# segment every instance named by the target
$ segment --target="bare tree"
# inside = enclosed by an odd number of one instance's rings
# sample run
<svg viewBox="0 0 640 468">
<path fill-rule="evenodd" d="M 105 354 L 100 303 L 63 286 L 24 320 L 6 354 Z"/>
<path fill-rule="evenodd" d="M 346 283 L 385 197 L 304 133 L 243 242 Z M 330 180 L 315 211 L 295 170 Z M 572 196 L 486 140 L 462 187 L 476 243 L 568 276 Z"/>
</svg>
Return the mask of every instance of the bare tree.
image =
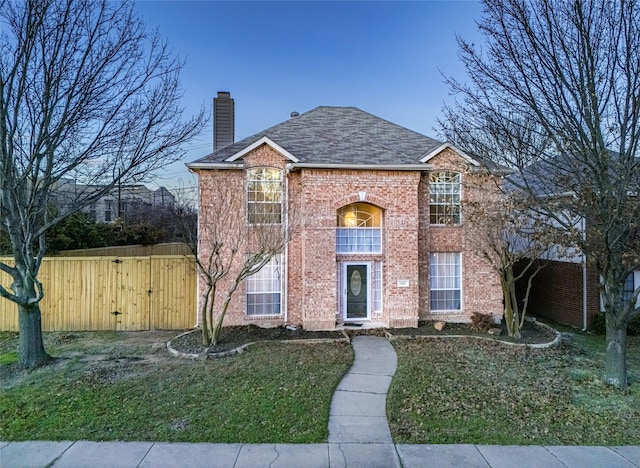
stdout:
<svg viewBox="0 0 640 468">
<path fill-rule="evenodd" d="M 487 42 L 484 49 L 460 39 L 460 55 L 470 77 L 470 85 L 450 78 L 450 88 L 462 98 L 458 103 L 446 108 L 442 125 L 444 134 L 463 148 L 510 167 L 517 172 L 510 180 L 512 186 L 526 194 L 530 209 L 563 232 L 568 243 L 578 247 L 601 276 L 601 292 L 607 323 L 605 381 L 621 388 L 628 386 L 626 362 L 626 326 L 640 311 L 635 306 L 640 290 L 636 289 L 630 298 L 624 297 L 624 283 L 629 274 L 640 267 L 640 247 L 637 237 L 637 224 L 640 217 L 640 159 L 637 154 L 640 141 L 640 4 L 634 0 L 609 1 L 519 0 L 484 0 L 484 15 L 478 25 Z"/>
<path fill-rule="evenodd" d="M 520 340 L 527 311 L 528 301 L 533 279 L 546 264 L 546 260 L 553 256 L 569 256 L 567 249 L 549 248 L 559 242 L 555 235 L 557 231 L 550 227 L 547 221 L 531 213 L 525 200 L 518 197 L 518 193 L 511 192 L 498 197 L 489 194 L 464 204 L 463 212 L 473 231 L 472 240 L 476 252 L 484 258 L 499 277 L 503 294 L 504 306 L 504 318 L 509 336 Z M 517 296 L 519 281 L 526 281 L 523 295 Z"/>
<path fill-rule="evenodd" d="M 0 263 L 0 269 L 12 277 L 12 285 L 0 285 L 0 296 L 16 303 L 19 311 L 19 364 L 34 368 L 50 360 L 42 343 L 40 302 L 45 293 L 37 276 L 46 250 L 45 233 L 55 224 L 101 197 L 117 184 L 150 179 L 151 171 L 182 158 L 181 145 L 201 130 L 206 122 L 204 111 L 183 122 L 180 104 L 179 72 L 182 66 L 156 34 L 149 34 L 129 2 L 78 0 L 17 2 L 0 0 L 0 171 L 0 229 L 9 236 L 13 259 L 12 263 Z"/>
<path fill-rule="evenodd" d="M 178 203 L 175 208 L 177 218 L 183 220 L 183 228 L 184 236 L 192 250 L 203 287 L 200 300 L 200 312 L 203 346 L 216 345 L 219 341 L 223 323 L 233 296 L 244 279 L 257 273 L 277 255 L 283 252 L 293 234 L 295 225 L 292 213 L 287 210 L 278 209 L 277 216 L 280 222 L 273 223 L 274 213 L 262 213 L 259 220 L 254 213 L 252 223 L 248 223 L 245 214 L 245 187 L 242 177 L 227 177 L 229 171 L 222 171 L 219 178 L 215 176 L 208 178 L 217 182 L 207 184 L 204 196 L 200 197 L 199 218 L 199 231 L 194 220 L 194 208 L 190 204 Z"/>
</svg>

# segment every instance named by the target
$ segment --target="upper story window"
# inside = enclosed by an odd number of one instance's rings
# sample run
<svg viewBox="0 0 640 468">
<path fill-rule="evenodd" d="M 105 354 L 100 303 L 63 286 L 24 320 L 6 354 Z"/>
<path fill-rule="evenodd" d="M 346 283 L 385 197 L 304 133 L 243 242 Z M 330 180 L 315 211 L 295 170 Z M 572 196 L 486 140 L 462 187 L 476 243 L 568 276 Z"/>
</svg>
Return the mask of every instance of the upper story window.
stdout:
<svg viewBox="0 0 640 468">
<path fill-rule="evenodd" d="M 430 224 L 443 225 L 460 224 L 461 178 L 460 173 L 449 171 L 437 171 L 430 173 L 430 180 L 429 184 L 430 194 Z"/>
<path fill-rule="evenodd" d="M 247 170 L 247 219 L 250 224 L 280 224 L 282 220 L 283 178 L 282 171 L 276 168 L 262 167 L 258 168 L 252 168 Z"/>
<path fill-rule="evenodd" d="M 382 253 L 382 236 L 381 232 L 382 214 L 382 209 L 366 203 L 354 203 L 338 209 L 337 214 L 336 253 Z"/>
</svg>

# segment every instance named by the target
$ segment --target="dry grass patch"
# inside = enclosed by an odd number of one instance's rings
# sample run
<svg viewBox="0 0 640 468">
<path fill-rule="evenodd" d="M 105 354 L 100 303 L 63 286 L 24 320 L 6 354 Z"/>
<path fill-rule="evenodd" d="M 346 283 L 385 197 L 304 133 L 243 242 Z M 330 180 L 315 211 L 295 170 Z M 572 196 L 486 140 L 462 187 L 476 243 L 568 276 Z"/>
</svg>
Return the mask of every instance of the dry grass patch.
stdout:
<svg viewBox="0 0 640 468">
<path fill-rule="evenodd" d="M 601 383 L 602 360 L 593 341 L 602 337 L 577 337 L 572 345 L 558 349 L 538 350 L 508 346 L 500 343 L 463 339 L 394 342 L 400 365 L 391 385 L 387 409 L 395 443 L 542 444 L 613 445 L 640 444 L 640 363 L 636 358 L 640 350 L 640 339 L 629 337 L 629 348 L 632 388 L 622 392 Z"/>
</svg>

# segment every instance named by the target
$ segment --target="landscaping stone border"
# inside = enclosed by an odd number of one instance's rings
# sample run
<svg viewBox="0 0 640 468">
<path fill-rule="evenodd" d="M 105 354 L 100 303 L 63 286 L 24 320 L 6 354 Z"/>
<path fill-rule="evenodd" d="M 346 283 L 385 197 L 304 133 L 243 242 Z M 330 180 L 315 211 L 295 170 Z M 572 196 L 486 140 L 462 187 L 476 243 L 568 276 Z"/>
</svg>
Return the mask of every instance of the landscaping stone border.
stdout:
<svg viewBox="0 0 640 468">
<path fill-rule="evenodd" d="M 179 351 L 172 347 L 171 343 L 173 340 L 183 336 L 200 331 L 198 329 L 194 329 L 182 333 L 166 343 L 166 346 L 169 353 L 175 356 L 184 358 L 195 359 L 203 360 L 207 358 L 207 353 L 208 349 L 206 349 L 200 353 L 187 353 Z"/>
<path fill-rule="evenodd" d="M 555 334 L 555 338 L 551 341 L 546 343 L 536 343 L 532 344 L 524 343 L 516 343 L 500 339 L 499 337 L 487 337 L 472 335 L 394 335 L 385 329 L 385 336 L 390 342 L 398 340 L 413 339 L 432 339 L 455 338 L 472 338 L 481 340 L 496 341 L 506 345 L 520 347 L 525 347 L 533 349 L 546 349 L 554 347 L 558 347 L 561 343 L 562 337 L 561 333 L 548 325 L 538 321 L 534 318 L 527 318 L 525 319 Z"/>
<path fill-rule="evenodd" d="M 533 349 L 546 349 L 560 346 L 562 339 L 561 333 L 544 323 L 537 321 L 534 317 L 525 319 L 532 322 L 537 326 L 544 328 L 556 335 L 554 339 L 547 343 L 537 343 L 533 344 L 521 343 L 516 343 L 503 340 L 498 337 L 487 337 L 472 335 L 393 335 L 389 330 L 384 330 L 385 338 L 391 342 L 399 340 L 416 339 L 470 338 L 492 341 L 496 341 L 506 345 L 520 347 L 527 347 Z M 175 356 L 185 358 L 203 360 L 210 358 L 221 358 L 243 353 L 250 346 L 257 343 L 271 343 L 275 342 L 291 344 L 292 343 L 329 343 L 334 342 L 351 341 L 349 336 L 343 329 L 341 331 L 345 338 L 321 338 L 286 340 L 262 340 L 246 343 L 236 348 L 230 350 L 218 352 L 210 352 L 208 348 L 200 353 L 187 353 L 179 351 L 171 346 L 171 340 L 167 342 L 166 346 L 169 353 Z M 199 331 L 199 329 L 195 329 L 182 333 L 173 339 Z"/>
<path fill-rule="evenodd" d="M 321 343 L 346 342 L 351 342 L 349 337 L 342 329 L 343 338 L 320 338 L 304 339 L 282 340 L 262 340 L 246 343 L 236 348 L 230 350 L 218 352 L 209 351 L 208 347 L 202 353 L 185 353 L 177 350 L 171 346 L 171 340 L 167 342 L 167 349 L 172 355 L 184 358 L 204 360 L 210 358 L 221 358 L 243 353 L 249 346 L 258 343 L 285 343 L 289 344 L 298 343 Z M 199 329 L 195 329 L 183 333 L 175 337 L 176 338 L 200 331 Z"/>
</svg>

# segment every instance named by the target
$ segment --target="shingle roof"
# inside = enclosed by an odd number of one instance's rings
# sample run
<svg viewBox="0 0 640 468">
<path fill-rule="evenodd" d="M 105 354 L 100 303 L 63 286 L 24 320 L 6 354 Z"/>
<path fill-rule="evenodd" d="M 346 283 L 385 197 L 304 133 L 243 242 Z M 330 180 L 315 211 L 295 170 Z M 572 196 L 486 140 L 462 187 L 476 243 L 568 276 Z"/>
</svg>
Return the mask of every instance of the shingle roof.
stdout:
<svg viewBox="0 0 640 468">
<path fill-rule="evenodd" d="M 411 165 L 420 164 L 421 157 L 441 145 L 441 142 L 387 121 L 354 107 L 333 107 L 321 106 L 209 154 L 191 163 L 194 165 L 206 163 L 223 163 L 229 158 L 261 139 L 266 137 L 296 157 L 301 164 L 354 165 Z"/>
</svg>

